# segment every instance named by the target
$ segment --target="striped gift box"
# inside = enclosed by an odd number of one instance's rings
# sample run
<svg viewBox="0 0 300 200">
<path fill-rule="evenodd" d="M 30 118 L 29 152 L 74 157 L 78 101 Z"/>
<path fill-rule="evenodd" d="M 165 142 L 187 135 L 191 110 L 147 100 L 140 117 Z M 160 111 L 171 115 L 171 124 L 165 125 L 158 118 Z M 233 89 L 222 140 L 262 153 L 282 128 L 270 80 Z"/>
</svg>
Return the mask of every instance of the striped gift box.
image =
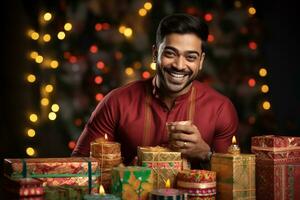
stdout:
<svg viewBox="0 0 300 200">
<path fill-rule="evenodd" d="M 216 198 L 216 172 L 204 170 L 183 170 L 177 174 L 177 188 L 181 189 L 182 190 L 188 194 L 189 199 L 206 200 L 215 200 Z"/>
</svg>

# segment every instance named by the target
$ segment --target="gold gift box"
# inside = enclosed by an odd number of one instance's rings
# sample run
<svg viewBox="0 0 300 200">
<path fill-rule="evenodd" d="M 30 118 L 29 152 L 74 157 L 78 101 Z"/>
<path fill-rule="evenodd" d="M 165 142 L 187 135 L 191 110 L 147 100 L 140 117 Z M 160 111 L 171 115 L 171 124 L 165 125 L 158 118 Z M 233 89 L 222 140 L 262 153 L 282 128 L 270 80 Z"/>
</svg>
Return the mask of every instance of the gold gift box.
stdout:
<svg viewBox="0 0 300 200">
<path fill-rule="evenodd" d="M 144 167 L 148 167 L 152 169 L 154 173 L 154 188 L 164 188 L 167 180 L 169 179 L 171 183 L 171 187 L 175 185 L 175 179 L 178 172 L 178 171 L 182 170 L 183 165 L 183 161 L 181 158 L 181 153 L 179 152 L 175 152 L 167 148 L 166 148 L 158 146 L 154 147 L 138 147 L 138 152 L 137 150 L 138 158 L 138 164 Z"/>
<path fill-rule="evenodd" d="M 141 161 L 181 161 L 181 153 L 170 150 L 170 149 L 159 146 L 154 146 L 156 147 L 138 147 L 137 156 L 138 154 L 138 160 L 141 165 Z"/>
<path fill-rule="evenodd" d="M 217 174 L 217 200 L 240 199 L 245 199 L 249 200 L 251 199 L 255 199 L 255 154 L 234 154 L 214 153 L 212 157 L 211 164 L 211 171 L 215 171 Z"/>
</svg>

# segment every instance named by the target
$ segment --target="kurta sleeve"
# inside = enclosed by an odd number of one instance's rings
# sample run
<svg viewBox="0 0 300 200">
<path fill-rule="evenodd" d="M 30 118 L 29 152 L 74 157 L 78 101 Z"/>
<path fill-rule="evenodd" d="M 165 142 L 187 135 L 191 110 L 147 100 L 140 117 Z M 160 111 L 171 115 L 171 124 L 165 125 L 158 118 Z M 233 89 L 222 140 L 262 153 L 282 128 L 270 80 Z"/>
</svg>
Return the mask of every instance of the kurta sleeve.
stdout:
<svg viewBox="0 0 300 200">
<path fill-rule="evenodd" d="M 98 104 L 96 108 L 93 112 L 78 140 L 75 148 L 73 152 L 72 151 L 72 156 L 89 156 L 90 152 L 90 143 L 94 140 L 99 137 L 103 137 L 106 133 L 110 139 L 110 140 L 114 140 L 114 131 L 115 131 L 118 119 L 118 104 L 115 95 L 112 93 L 110 93 Z"/>
<path fill-rule="evenodd" d="M 228 147 L 231 145 L 232 136 L 237 134 L 238 126 L 239 123 L 236 111 L 233 105 L 230 100 L 227 97 L 224 102 L 220 107 L 217 114 L 215 134 L 213 142 L 213 151 L 223 153 L 227 152 Z"/>
</svg>

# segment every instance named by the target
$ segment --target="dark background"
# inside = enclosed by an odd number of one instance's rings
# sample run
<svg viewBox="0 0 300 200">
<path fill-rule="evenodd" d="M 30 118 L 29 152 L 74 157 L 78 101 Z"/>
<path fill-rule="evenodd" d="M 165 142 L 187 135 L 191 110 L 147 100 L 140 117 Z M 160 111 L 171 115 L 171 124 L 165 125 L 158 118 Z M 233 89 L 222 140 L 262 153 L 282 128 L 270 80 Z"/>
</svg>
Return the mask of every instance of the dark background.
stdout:
<svg viewBox="0 0 300 200">
<path fill-rule="evenodd" d="M 264 25 L 265 37 L 263 45 L 263 52 L 267 64 L 270 68 L 268 78 L 268 82 L 270 86 L 270 100 L 272 103 L 272 111 L 275 117 L 273 121 L 278 128 L 275 132 L 269 132 L 271 134 L 300 136 L 300 102 L 299 53 L 299 10 L 296 1 L 278 1 L 280 0 L 268 1 L 255 1 L 254 4 L 257 9 L 257 16 L 260 21 Z M 23 75 L 26 69 L 22 68 L 22 63 L 26 62 L 24 47 L 29 46 L 28 42 L 23 36 L 24 31 L 28 22 L 24 8 L 24 2 L 20 1 L 4 1 L 1 7 L 2 21 L 1 25 L 2 39 L 1 45 L 2 49 L 1 70 L 1 92 L 0 111 L 1 115 L 0 124 L 0 139 L 1 165 L 4 158 L 11 157 L 25 157 L 23 146 L 24 142 L 23 130 L 18 126 L 23 123 L 25 107 L 32 99 L 28 98 L 29 89 L 23 85 Z M 69 150 L 58 142 L 66 140 L 60 136 L 56 136 L 53 134 L 45 134 L 41 140 L 51 144 L 48 148 L 49 156 L 68 156 Z"/>
</svg>

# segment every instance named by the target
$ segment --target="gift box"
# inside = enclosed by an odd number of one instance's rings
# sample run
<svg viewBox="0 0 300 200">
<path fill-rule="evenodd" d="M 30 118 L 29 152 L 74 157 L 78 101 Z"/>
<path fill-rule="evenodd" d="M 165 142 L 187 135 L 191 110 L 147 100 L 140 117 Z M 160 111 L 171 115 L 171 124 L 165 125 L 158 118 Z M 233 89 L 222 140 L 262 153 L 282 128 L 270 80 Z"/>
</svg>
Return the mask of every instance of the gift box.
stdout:
<svg viewBox="0 0 300 200">
<path fill-rule="evenodd" d="M 36 179 L 31 178 L 11 179 L 7 177 L 3 177 L 3 186 L 6 198 L 6 199 L 23 198 L 38 198 L 42 198 L 44 194 L 44 189 L 42 185 L 42 182 Z"/>
<path fill-rule="evenodd" d="M 261 136 L 252 137 L 252 144 L 251 146 L 252 152 L 256 154 L 256 166 L 257 199 L 265 199 L 266 191 L 268 194 L 268 199 L 280 200 L 291 199 L 300 199 L 300 137 L 289 137 L 269 135 Z"/>
<path fill-rule="evenodd" d="M 153 190 L 153 173 L 151 169 L 146 167 L 132 166 L 128 166 L 130 167 L 119 167 L 113 168 L 112 175 L 112 183 L 111 187 L 112 193 L 113 194 L 120 197 L 121 199 L 136 200 L 148 200 L 149 196 L 149 192 Z"/>
<path fill-rule="evenodd" d="M 26 177 L 35 178 L 43 182 L 43 186 L 87 186 L 91 192 L 92 188 L 96 189 L 98 186 L 98 179 L 100 175 L 99 165 L 97 160 L 92 158 L 76 157 L 71 157 L 67 158 L 41 158 L 19 159 L 4 159 L 4 174 L 8 177 L 14 179 L 18 179 Z"/>
<path fill-rule="evenodd" d="M 62 186 L 46 186 L 45 189 L 45 195 L 44 199 L 47 200 L 54 200 L 52 199 L 59 200 L 81 200 L 85 197 L 83 196 L 89 193 L 89 188 L 86 186 L 72 186 L 64 185 Z M 93 191 L 96 192 L 96 189 Z"/>
<path fill-rule="evenodd" d="M 113 158 L 122 156 L 121 155 L 120 153 L 121 151 L 121 147 L 120 143 L 109 141 L 106 139 L 100 138 L 90 143 L 90 154 L 92 157 L 96 157 L 100 158 L 103 156 L 111 156 L 108 158 Z"/>
<path fill-rule="evenodd" d="M 120 143 L 112 141 L 109 141 L 106 134 L 105 133 L 105 137 L 102 137 L 95 140 L 90 143 L 90 156 L 97 159 L 98 160 L 101 172 L 101 175 L 99 179 L 99 183 L 102 184 L 105 190 L 110 191 L 111 176 L 112 168 L 115 167 L 119 166 L 122 162 L 121 151 L 121 147 Z"/>
<path fill-rule="evenodd" d="M 154 188 L 161 188 L 165 187 L 166 182 L 169 178 L 172 188 L 175 184 L 175 179 L 178 172 L 178 171 L 182 170 L 183 166 L 183 162 L 181 158 L 181 153 L 172 151 L 166 148 L 160 147 L 161 146 L 158 146 L 154 147 L 138 147 L 138 152 L 137 150 L 138 158 L 138 164 L 144 167 L 148 167 L 152 169 L 154 173 Z"/>
<path fill-rule="evenodd" d="M 243 154 L 217 153 L 213 153 L 211 161 L 211 170 L 216 172 L 217 178 L 217 199 L 223 200 L 232 199 L 255 199 L 255 154 Z"/>
<path fill-rule="evenodd" d="M 204 170 L 184 170 L 177 173 L 177 188 L 188 194 L 188 199 L 209 200 L 207 199 L 214 200 L 216 199 L 216 172 Z"/>
</svg>

